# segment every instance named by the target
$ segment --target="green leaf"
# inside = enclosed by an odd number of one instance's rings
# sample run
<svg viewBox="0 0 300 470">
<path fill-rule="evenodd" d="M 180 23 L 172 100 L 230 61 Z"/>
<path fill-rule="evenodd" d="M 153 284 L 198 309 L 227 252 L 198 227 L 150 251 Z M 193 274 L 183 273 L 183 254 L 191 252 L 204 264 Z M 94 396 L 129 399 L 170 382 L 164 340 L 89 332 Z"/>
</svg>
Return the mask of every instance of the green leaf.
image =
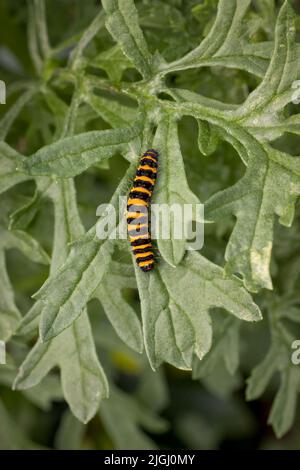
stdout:
<svg viewBox="0 0 300 470">
<path fill-rule="evenodd" d="M 72 411 L 77 418 L 85 423 L 91 419 L 97 411 L 100 401 L 108 396 L 108 387 L 106 377 L 98 360 L 86 309 L 84 309 L 81 316 L 68 328 L 61 334 L 44 344 L 39 340 L 25 359 L 16 378 L 14 385 L 16 389 L 27 389 L 36 385 L 45 377 L 50 370 L 57 365 L 60 367 L 63 393 Z M 54 246 L 51 267 L 51 273 L 57 272 L 59 266 L 64 262 L 68 252 L 68 244 L 76 238 L 82 235 L 84 231 L 77 210 L 73 180 L 66 180 L 53 186 L 51 195 L 54 203 L 55 215 Z M 23 320 L 19 333 L 32 331 L 43 308 L 43 302 L 37 302 L 29 311 Z"/>
<path fill-rule="evenodd" d="M 299 75 L 299 70 L 294 66 L 297 59 L 295 39 L 295 16 L 293 11 L 286 1 L 280 11 L 277 21 L 275 35 L 275 43 L 270 64 L 262 82 L 248 97 L 241 107 L 233 112 L 234 120 L 236 120 L 244 126 L 250 128 L 253 133 L 254 128 L 267 127 L 278 124 L 282 115 L 281 111 L 287 103 L 291 102 L 295 91 L 292 85 Z"/>
<path fill-rule="evenodd" d="M 161 156 L 159 160 L 159 171 L 152 202 L 156 204 L 166 204 L 169 209 L 173 205 L 178 205 L 181 209 L 183 215 L 184 204 L 189 204 L 193 205 L 193 214 L 195 214 L 195 205 L 201 203 L 195 195 L 189 188 L 186 178 L 183 160 L 179 141 L 176 121 L 168 115 L 159 123 L 153 144 L 159 151 Z M 180 239 L 176 239 L 176 230 L 174 229 L 176 221 L 172 215 L 170 218 L 170 238 L 164 239 L 159 236 L 157 242 L 159 251 L 163 258 L 172 266 L 178 265 L 182 259 L 184 255 L 186 247 L 186 240 L 183 235 Z M 184 227 L 178 227 L 183 230 Z"/>
<path fill-rule="evenodd" d="M 258 7 L 261 12 L 265 29 L 269 36 L 273 37 L 273 33 L 275 25 L 276 19 L 276 11 L 275 0 L 263 0 L 259 2 L 258 3 Z"/>
<path fill-rule="evenodd" d="M 9 231 L 0 225 L 0 275 L 1 279 L 0 288 L 0 338 L 6 341 L 15 333 L 22 317 L 14 301 L 14 295 L 12 286 L 7 273 L 5 259 L 5 250 L 14 248 L 20 251 L 26 256 L 34 262 L 45 264 L 49 264 L 49 257 L 37 241 L 25 232 L 19 231 Z"/>
<path fill-rule="evenodd" d="M 71 250 L 66 262 L 53 277 L 48 280 L 34 297 L 44 302 L 40 327 L 40 333 L 43 340 L 46 341 L 57 335 L 71 324 L 81 313 L 105 274 L 113 252 L 113 243 L 110 241 L 102 242 L 92 241 L 83 242 Z"/>
<path fill-rule="evenodd" d="M 13 288 L 12 288 L 7 272 L 6 268 L 4 251 L 0 249 L 0 339 L 3 341 L 7 341 L 12 335 L 15 331 L 21 319 L 21 315 L 16 305 L 15 305 Z"/>
<path fill-rule="evenodd" d="M 28 47 L 30 56 L 34 66 L 37 73 L 40 74 L 43 65 L 41 56 L 40 55 L 38 40 L 37 35 L 37 28 L 35 11 L 34 6 L 31 0 L 28 4 L 28 20 L 27 27 Z"/>
<path fill-rule="evenodd" d="M 17 152 L 4 142 L 0 142 L 0 193 L 4 192 L 13 186 L 21 182 L 31 179 L 28 175 L 17 170 L 17 167 L 21 165 L 23 157 Z"/>
<path fill-rule="evenodd" d="M 110 400 L 102 404 L 100 411 L 100 416 L 117 449 L 120 450 L 143 449 L 155 449 L 156 447 L 152 440 L 140 429 L 140 425 L 147 431 L 154 433 L 162 432 L 166 430 L 166 424 L 164 420 L 140 404 L 130 396 L 119 390 L 113 387 Z"/>
<path fill-rule="evenodd" d="M 137 277 L 141 303 L 146 350 L 152 367 L 156 368 L 164 361 L 182 369 L 191 369 L 194 354 L 201 360 L 211 348 L 212 338 L 212 330 L 209 310 L 214 307 L 224 308 L 237 317 L 246 321 L 257 321 L 261 319 L 260 311 L 254 303 L 237 278 L 224 278 L 223 270 L 195 252 L 190 252 L 175 269 L 163 263 L 147 277 L 137 269 Z"/>
<path fill-rule="evenodd" d="M 213 324 L 213 344 L 211 349 L 207 355 L 200 361 L 195 358 L 193 365 L 193 378 L 198 379 L 203 379 L 213 373 L 222 362 L 222 367 L 225 366 L 229 374 L 233 376 L 236 372 L 239 364 L 239 331 L 241 322 L 233 317 L 229 317 L 222 319 L 217 316 L 216 320 Z"/>
<path fill-rule="evenodd" d="M 161 67 L 163 73 L 200 67 L 211 66 L 221 66 L 241 69 L 259 76 L 263 76 L 266 68 L 266 60 L 258 55 L 255 50 L 250 54 L 245 53 L 244 49 L 247 44 L 244 37 L 246 36 L 242 26 L 244 17 L 250 4 L 250 0 L 220 0 L 218 6 L 218 13 L 214 24 L 209 33 L 200 44 L 200 45 L 183 57 L 176 61 Z"/>
<path fill-rule="evenodd" d="M 62 450 L 76 450 L 80 449 L 82 440 L 84 433 L 85 428 L 83 424 L 79 421 L 68 411 L 66 411 L 63 416 L 58 430 L 55 437 L 55 448 Z"/>
<path fill-rule="evenodd" d="M 36 182 L 37 186 L 35 191 L 32 197 L 23 205 L 12 213 L 10 215 L 10 219 L 9 230 L 25 230 L 35 217 L 50 189 L 53 183 L 52 179 L 40 177 Z"/>
<path fill-rule="evenodd" d="M 63 396 L 58 376 L 53 374 L 45 377 L 41 383 L 33 388 L 23 391 L 23 396 L 40 409 L 44 411 L 50 411 L 54 401 L 63 401 Z M 17 368 L 12 357 L 7 352 L 6 357 L 6 364 L 0 368 L 0 384 L 10 388 L 12 387 L 17 370 Z"/>
<path fill-rule="evenodd" d="M 50 53 L 50 47 L 48 35 L 46 19 L 46 15 L 45 0 L 33 0 L 33 11 L 35 15 L 36 32 L 43 57 L 47 58 Z"/>
<path fill-rule="evenodd" d="M 124 54 L 121 49 L 119 45 L 116 45 L 99 54 L 89 62 L 91 66 L 98 67 L 105 70 L 112 82 L 117 83 L 121 81 L 123 73 L 125 70 L 131 67 L 131 63 Z"/>
<path fill-rule="evenodd" d="M 48 254 L 44 250 L 41 246 L 38 241 L 33 238 L 25 232 L 20 230 L 16 230 L 10 231 L 0 228 L 1 244 L 3 244 L 6 249 L 17 249 L 34 262 L 43 264 L 48 265 L 50 261 Z"/>
<path fill-rule="evenodd" d="M 43 147 L 30 157 L 24 160 L 23 165 L 23 170 L 31 175 L 39 175 L 63 177 L 72 177 L 78 175 L 92 165 L 110 157 L 116 153 L 126 149 L 129 142 L 139 135 L 140 129 L 139 125 L 122 129 L 98 131 L 92 131 L 71 137 L 67 137 L 47 146 Z"/>
<path fill-rule="evenodd" d="M 38 341 L 23 363 L 20 368 L 14 384 L 14 389 L 26 389 L 37 385 L 54 366 L 59 365 L 61 372 L 61 378 L 64 395 L 72 411 L 77 418 L 84 423 L 87 423 L 94 415 L 97 411 L 101 400 L 108 397 L 108 385 L 103 371 L 98 361 L 93 341 L 91 329 L 88 320 L 86 311 L 84 314 L 74 322 L 72 326 L 56 338 L 49 342 L 45 343 Z"/>
<path fill-rule="evenodd" d="M 68 110 L 68 106 L 53 90 L 48 87 L 44 87 L 42 91 L 43 91 L 43 98 L 47 106 L 53 115 L 53 119 L 55 124 L 55 132 L 53 138 L 57 139 L 61 138 L 61 129 L 63 128 L 65 120 Z"/>
<path fill-rule="evenodd" d="M 24 92 L 16 101 L 14 104 L 7 112 L 0 121 L 0 141 L 3 141 L 8 133 L 12 125 L 25 105 L 30 102 L 37 90 L 36 87 L 32 87 Z"/>
<path fill-rule="evenodd" d="M 127 107 L 123 105 L 117 101 L 98 96 L 93 94 L 94 95 L 89 96 L 87 101 L 90 105 L 101 117 L 103 119 L 113 127 L 116 128 L 120 127 L 125 126 L 130 122 L 134 121 L 136 114 L 136 109 Z"/>
<path fill-rule="evenodd" d="M 295 35 L 296 31 L 295 24 L 295 15 L 288 2 L 284 2 L 277 19 L 274 49 L 269 67 L 260 85 L 252 92 L 236 114 L 239 119 L 244 118 L 250 114 L 253 118 L 253 111 L 258 114 L 263 109 L 268 109 L 273 103 L 274 98 L 290 90 L 291 85 L 297 77 L 297 70 L 294 66 L 296 59 L 296 54 Z"/>
<path fill-rule="evenodd" d="M 132 272 L 125 266 L 112 262 L 109 266 L 109 270 L 104 277 L 95 294 L 96 298 L 101 302 L 107 316 L 117 333 L 124 342 L 133 349 L 141 353 L 143 349 L 143 340 L 141 326 L 137 316 L 134 310 L 128 302 L 124 299 L 123 290 L 127 288 L 136 288 L 136 282 Z"/>
<path fill-rule="evenodd" d="M 151 77 L 151 57 L 142 32 L 139 25 L 137 12 L 133 0 L 103 0 L 102 3 L 107 15 L 106 26 L 108 30 L 117 43 L 118 42 L 124 53 L 131 61 L 132 63 L 145 79 Z"/>
<path fill-rule="evenodd" d="M 178 105 L 168 104 L 169 108 L 175 108 L 185 114 L 190 114 L 199 119 L 204 118 L 212 125 L 217 126 L 218 135 L 229 142 L 234 147 L 248 167 L 245 176 L 233 186 L 212 196 L 206 205 L 206 216 L 214 220 L 234 215 L 237 221 L 226 250 L 227 270 L 234 273 L 241 273 L 249 290 L 256 291 L 262 287 L 272 289 L 272 283 L 269 272 L 273 238 L 273 228 L 276 215 L 280 216 L 280 222 L 288 227 L 292 224 L 295 202 L 299 193 L 299 163 L 297 159 L 278 151 L 258 140 L 253 124 L 258 125 L 260 136 L 265 122 L 277 125 L 282 121 L 282 109 L 292 97 L 291 83 L 297 75 L 293 67 L 295 59 L 294 37 L 295 33 L 294 16 L 287 2 L 285 2 L 280 12 L 277 22 L 275 46 L 270 66 L 262 83 L 239 108 L 232 110 L 208 108 L 206 103 L 200 100 L 195 93 L 179 90 L 172 94 L 179 100 L 188 99 L 189 101 Z M 265 134 L 260 139 L 264 140 L 269 136 Z M 261 113 L 257 119 L 257 112 Z"/>
<path fill-rule="evenodd" d="M 216 151 L 219 141 L 218 135 L 215 127 L 211 126 L 207 121 L 198 120 L 198 143 L 199 149 L 202 154 L 206 156 L 213 154 Z"/>
<path fill-rule="evenodd" d="M 269 272 L 273 237 L 273 228 L 276 215 L 280 217 L 281 223 L 287 226 L 291 225 L 294 214 L 294 206 L 296 199 L 300 194 L 300 160 L 253 141 L 251 148 L 251 160 L 244 177 L 235 185 L 213 196 L 206 204 L 206 217 L 214 219 L 232 214 L 236 217 L 237 221 L 226 250 L 225 256 L 228 263 L 227 268 L 230 272 L 238 272 L 243 274 L 246 285 L 248 289 L 255 291 L 262 287 L 272 289 L 272 283 Z"/>
<path fill-rule="evenodd" d="M 292 427 L 296 412 L 297 396 L 300 389 L 300 375 L 299 366 L 292 364 L 292 344 L 296 338 L 289 331 L 283 321 L 288 307 L 286 304 L 275 297 L 272 302 L 267 302 L 267 307 L 269 311 L 269 321 L 271 332 L 271 343 L 268 351 L 261 363 L 255 367 L 247 381 L 247 385 L 246 396 L 249 401 L 257 398 L 263 393 L 277 370 L 280 374 L 280 385 L 275 397 L 268 420 L 268 423 L 272 425 L 278 438 L 282 437 Z"/>
<path fill-rule="evenodd" d="M 33 304 L 33 305 L 24 316 L 19 323 L 16 332 L 17 335 L 24 336 L 29 335 L 36 331 L 37 327 L 38 328 L 40 317 L 41 312 L 43 307 L 43 303 L 38 301 Z"/>
<path fill-rule="evenodd" d="M 36 299 L 42 300 L 45 304 L 43 308 L 40 326 L 40 332 L 42 340 L 46 341 L 57 335 L 71 324 L 82 312 L 86 304 L 91 298 L 107 271 L 114 248 L 115 240 L 109 238 L 115 227 L 110 227 L 110 230 L 105 239 L 98 238 L 96 225 L 94 226 L 74 245 L 65 262 L 55 274 L 48 279 L 35 296 Z M 119 196 L 124 195 L 128 190 L 128 178 L 133 172 L 134 166 L 132 165 L 129 169 L 127 174 L 121 182 L 111 201 L 112 206 L 118 211 Z"/>
<path fill-rule="evenodd" d="M 258 42 L 250 43 L 244 46 L 244 53 L 247 55 L 254 56 L 256 55 L 260 57 L 262 61 L 262 66 L 264 70 L 263 77 L 269 66 L 270 62 L 270 57 L 272 56 L 274 48 L 274 43 L 271 41 L 267 41 L 265 42 Z M 298 60 L 300 53 L 300 44 L 296 43 L 295 46 L 297 59 L 294 65 L 296 71 L 299 76 L 300 68 L 299 60 Z M 273 30 L 272 33 L 273 35 Z"/>
<path fill-rule="evenodd" d="M 261 363 L 253 369 L 250 377 L 247 381 L 247 386 L 246 395 L 248 400 L 252 400 L 258 398 L 263 393 L 275 372 L 276 372 L 276 363 L 275 359 L 277 355 L 275 348 L 271 347 Z"/>
<path fill-rule="evenodd" d="M 218 136 L 224 140 L 228 141 L 236 150 L 245 164 L 247 164 L 249 158 L 248 151 L 248 147 L 251 147 L 252 137 L 243 127 L 238 125 L 230 118 L 235 109 L 237 109 L 236 106 L 228 105 L 205 97 L 185 89 L 173 89 L 170 90 L 172 96 L 178 103 L 172 103 L 168 102 L 166 106 L 169 110 L 183 116 L 187 115 L 195 117 L 197 121 L 204 120 L 212 126 L 215 126 Z"/>
<path fill-rule="evenodd" d="M 70 57 L 70 61 L 71 68 L 75 69 L 81 66 L 83 51 L 94 38 L 102 28 L 104 25 L 104 14 L 101 10 L 94 19 L 86 30 L 85 30 L 76 46 L 72 52 Z"/>
<path fill-rule="evenodd" d="M 268 423 L 272 425 L 278 438 L 282 437 L 291 427 L 295 418 L 297 401 L 297 396 L 299 391 L 300 377 L 299 371 L 292 371 L 290 370 L 282 373 L 281 383 L 272 407 L 268 422 Z"/>
<path fill-rule="evenodd" d="M 299 366 L 292 364 L 299 324 L 299 263 L 300 219 L 296 203 L 300 189 L 299 113 L 300 45 L 296 43 L 299 18 L 291 10 L 296 1 L 250 0 L 157 1 L 103 0 L 103 8 L 77 2 L 70 28 L 66 29 L 69 8 L 65 5 L 57 16 L 53 2 L 47 2 L 48 22 L 44 0 L 29 0 L 27 17 L 23 10 L 11 21 L 17 2 L 0 2 L 3 46 L 0 61 L 7 88 L 8 106 L 0 106 L 0 192 L 5 192 L 0 203 L 0 338 L 6 342 L 7 364 L 0 367 L 0 383 L 5 392 L 0 407 L 0 448 L 36 448 L 32 440 L 38 426 L 39 440 L 59 449 L 94 448 L 151 449 L 169 440 L 172 447 L 217 448 L 225 440 L 253 436 L 256 431 L 236 393 L 244 388 L 242 372 L 249 371 L 247 399 L 259 399 L 266 389 L 274 398 L 269 420 L 279 438 L 291 429 L 282 447 L 297 446 L 297 399 L 300 388 Z M 117 199 L 128 194 L 141 153 L 152 146 L 160 151 L 158 179 L 153 195 L 153 203 L 199 203 L 190 188 L 206 200 L 206 218 L 218 223 L 206 225 L 204 253 L 185 252 L 187 240 L 158 240 L 158 254 L 154 271 L 146 274 L 121 260 L 129 257 L 129 242 L 97 238 L 100 224 L 124 229 L 126 221 Z M 268 314 L 270 324 L 246 326 L 241 320 L 260 320 L 260 311 L 243 285 L 250 291 L 273 287 L 282 295 L 261 291 L 256 298 L 262 310 Z M 29 261 L 4 251 L 11 248 L 20 250 L 31 260 L 50 264 L 49 277 L 40 289 L 45 268 L 35 267 L 32 275 Z M 110 199 L 113 192 L 112 204 L 119 212 L 115 222 L 113 211 L 108 211 L 95 226 L 95 205 Z M 189 384 L 189 375 L 168 368 L 167 382 L 163 370 L 149 372 L 148 361 L 154 369 L 164 362 L 191 372 L 201 383 Z M 56 436 L 50 436 L 52 414 L 64 406 L 66 400 L 73 413 L 63 411 Z M 107 381 L 96 354 L 95 343 L 103 355 L 112 390 L 111 400 L 100 402 L 108 393 Z M 158 439 L 153 434 L 168 430 L 159 413 L 166 411 L 175 432 Z M 125 160 L 132 163 L 115 193 L 115 185 L 122 177 Z M 28 24 L 29 56 L 24 42 L 24 23 Z M 40 288 L 31 307 L 28 292 Z M 15 385 L 22 392 L 9 391 L 21 362 Z M 272 437 L 260 443 L 263 448 L 274 446 Z M 135 289 L 138 285 L 141 302 L 141 321 Z M 51 261 L 41 246 L 52 246 Z M 87 433 L 84 423 L 97 414 Z M 56 30 L 47 33 L 54 17 Z M 261 363 L 252 369 L 261 350 Z M 97 315 L 98 300 L 102 303 L 101 315 Z M 115 45 L 103 27 L 105 21 Z M 86 234 L 78 212 L 89 229 Z M 145 343 L 146 355 L 138 354 Z M 74 178 L 79 192 L 77 201 Z M 38 241 L 28 234 L 38 234 Z"/>
<path fill-rule="evenodd" d="M 164 373 L 162 369 L 156 371 L 152 371 L 148 365 L 144 372 L 140 378 L 139 385 L 136 395 L 140 402 L 149 408 L 157 412 L 161 411 L 165 409 L 169 402 L 169 391 L 167 385 L 166 379 Z"/>
<path fill-rule="evenodd" d="M 35 217 L 38 211 L 40 202 L 41 202 L 39 198 L 38 191 L 35 191 L 33 197 L 28 200 L 19 208 L 14 211 L 10 216 L 10 220 L 9 229 L 12 230 L 26 230 L 32 221 Z"/>
</svg>

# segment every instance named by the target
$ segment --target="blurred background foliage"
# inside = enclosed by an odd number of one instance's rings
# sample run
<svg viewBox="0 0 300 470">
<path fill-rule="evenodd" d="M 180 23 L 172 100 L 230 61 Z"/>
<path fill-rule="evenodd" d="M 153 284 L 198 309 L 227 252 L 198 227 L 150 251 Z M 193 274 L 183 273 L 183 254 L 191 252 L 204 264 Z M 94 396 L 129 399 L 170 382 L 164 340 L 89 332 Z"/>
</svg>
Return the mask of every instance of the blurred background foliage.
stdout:
<svg viewBox="0 0 300 470">
<path fill-rule="evenodd" d="M 146 357 L 136 354 L 124 345 L 116 335 L 98 302 L 90 302 L 89 312 L 95 342 L 102 359 L 103 366 L 113 386 L 110 399 L 102 403 L 99 413 L 86 425 L 81 424 L 70 412 L 63 398 L 57 369 L 39 385 L 23 392 L 10 390 L 17 368 L 36 339 L 14 337 L 8 344 L 8 364 L 0 367 L 0 449 L 134 449 L 138 448 L 197 449 L 300 449 L 300 414 L 298 409 L 293 428 L 280 440 L 276 439 L 267 419 L 279 378 L 275 377 L 262 397 L 254 401 L 245 402 L 245 381 L 253 368 L 263 357 L 270 344 L 268 314 L 285 307 L 284 294 L 291 287 L 299 297 L 300 277 L 300 211 L 298 206 L 292 230 L 277 226 L 272 271 L 276 296 L 269 297 L 264 291 L 255 299 L 262 308 L 264 319 L 260 324 L 239 323 L 241 338 L 239 343 L 240 367 L 232 377 L 222 361 L 222 331 L 208 356 L 212 357 L 204 374 L 199 373 L 200 379 L 192 379 L 190 374 L 166 365 L 155 373 L 151 371 Z M 197 45 L 208 32 L 216 14 L 217 0 L 141 0 L 136 2 L 139 13 L 140 23 L 152 52 L 159 51 L 168 61 L 175 60 Z M 27 44 L 28 6 L 26 0 L 0 0 L 0 78 L 7 83 L 7 104 L 0 106 L 1 116 L 15 103 L 25 82 L 37 80 Z M 184 118 L 180 125 L 180 139 L 191 189 L 204 201 L 212 194 L 235 183 L 244 172 L 244 167 L 231 146 L 225 143 L 219 146 L 212 157 L 203 157 L 195 144 L 197 140 L 197 123 L 191 118 Z M 46 4 L 50 43 L 57 46 L 57 53 L 50 59 L 43 73 L 50 75 L 64 67 L 75 43 L 99 11 L 100 2 L 95 0 L 48 0 Z M 242 103 L 259 80 L 243 71 L 215 67 L 170 74 L 168 79 L 173 85 L 199 92 L 203 95 L 229 103 Z M 103 168 L 93 167 L 75 179 L 80 214 L 87 229 L 95 222 L 95 209 L 102 202 L 107 202 L 128 165 L 120 156 L 115 156 Z M 39 94 L 32 97 L 23 108 L 5 140 L 23 154 L 29 155 L 51 139 L 54 127 L 52 111 L 44 97 Z M 23 314 L 32 304 L 31 296 L 48 276 L 48 267 L 28 260 L 20 251 L 10 249 L 6 251 L 7 270 L 14 289 L 16 303 Z M 248 14 L 249 33 L 253 42 L 273 40 L 275 17 L 269 14 L 267 6 L 272 2 L 255 0 Z M 49 201 L 41 200 L 27 226 L 27 231 L 39 240 L 47 254 L 51 253 L 53 225 L 53 211 Z M 207 226 L 203 254 L 218 264 L 222 264 L 226 246 L 234 221 Z M 35 189 L 32 181 L 20 184 L 0 197 L 1 220 L 8 224 L 10 215 L 32 198 Z M 114 44 L 104 27 L 86 49 L 86 58 L 91 61 L 91 70 L 102 78 L 114 74 L 114 67 L 96 68 L 94 58 Z M 81 130 L 104 129 L 109 125 L 87 107 L 82 109 Z M 289 136 L 277 142 L 281 149 L 300 155 L 300 140 Z M 138 310 L 138 297 L 135 289 L 128 289 L 126 295 L 129 302 Z M 70 99 L 71 87 L 57 87 L 57 91 L 66 103 Z M 213 315 L 215 335 L 224 320 L 220 311 Z M 126 81 L 136 80 L 138 74 L 132 69 L 127 69 L 121 78 Z M 288 320 L 295 333 L 300 337 L 300 327 Z M 295 0 L 292 5 L 300 11 L 299 3 Z M 120 252 L 115 259 L 123 258 Z"/>
</svg>

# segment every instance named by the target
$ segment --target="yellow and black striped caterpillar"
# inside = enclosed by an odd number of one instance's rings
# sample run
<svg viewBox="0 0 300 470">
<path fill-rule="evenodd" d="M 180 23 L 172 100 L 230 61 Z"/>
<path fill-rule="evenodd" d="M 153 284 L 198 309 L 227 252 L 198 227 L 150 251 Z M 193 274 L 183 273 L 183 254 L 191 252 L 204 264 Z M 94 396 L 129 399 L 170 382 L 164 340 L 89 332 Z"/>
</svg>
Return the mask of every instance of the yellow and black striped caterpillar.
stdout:
<svg viewBox="0 0 300 470">
<path fill-rule="evenodd" d="M 154 266 L 154 257 L 150 233 L 149 214 L 149 207 L 154 186 L 156 181 L 158 164 L 158 152 L 153 149 L 148 149 L 142 156 L 134 180 L 133 186 L 130 191 L 127 203 L 127 225 L 129 238 L 134 256 L 139 267 L 145 272 L 152 270 Z"/>
</svg>

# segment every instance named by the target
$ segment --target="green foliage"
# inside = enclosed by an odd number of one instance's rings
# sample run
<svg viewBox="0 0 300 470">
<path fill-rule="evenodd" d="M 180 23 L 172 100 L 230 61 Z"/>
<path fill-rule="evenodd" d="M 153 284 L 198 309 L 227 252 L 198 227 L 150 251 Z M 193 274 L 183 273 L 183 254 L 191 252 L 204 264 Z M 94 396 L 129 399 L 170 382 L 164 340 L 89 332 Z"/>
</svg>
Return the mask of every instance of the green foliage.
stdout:
<svg viewBox="0 0 300 470">
<path fill-rule="evenodd" d="M 80 18 L 68 36 L 59 23 L 52 25 L 53 3 L 42 0 L 29 0 L 27 11 L 22 4 L 21 23 L 28 23 L 28 48 L 31 66 L 23 50 L 15 51 L 8 33 L 6 47 L 12 51 L 18 69 L 0 58 L 0 66 L 8 85 L 8 106 L 1 106 L 0 133 L 0 339 L 9 342 L 9 365 L 0 367 L 0 383 L 3 388 L 13 387 L 24 409 L 50 409 L 52 402 L 66 400 L 73 414 L 64 413 L 55 440 L 55 447 L 73 449 L 83 445 L 86 424 L 91 420 L 105 429 L 105 441 L 85 442 L 85 447 L 156 448 L 153 435 L 167 432 L 168 423 L 159 415 L 169 402 L 164 376 L 172 368 L 157 369 L 165 363 L 192 373 L 193 378 L 218 397 L 232 394 L 242 384 L 241 372 L 248 374 L 247 399 L 259 399 L 278 371 L 281 385 L 270 390 L 275 397 L 269 420 L 279 438 L 293 426 L 300 381 L 299 368 L 291 363 L 292 345 L 297 336 L 299 318 L 299 249 L 290 250 L 294 239 L 298 242 L 299 214 L 295 208 L 300 189 L 299 136 L 300 115 L 294 101 L 296 80 L 300 78 L 300 46 L 296 41 L 296 15 L 289 1 L 282 2 L 278 11 L 274 1 L 226 0 L 197 2 L 176 0 L 161 2 L 122 0 L 102 0 L 102 6 L 87 8 L 84 26 Z M 127 196 L 140 153 L 150 146 L 160 151 L 159 174 L 152 202 L 168 205 L 205 202 L 205 225 L 206 237 L 202 253 L 187 251 L 186 240 L 157 240 L 159 258 L 155 270 L 147 275 L 132 265 L 128 243 L 97 237 L 96 205 L 108 201 L 118 210 L 119 197 Z M 26 435 L 26 426 L 16 432 L 19 416 L 10 415 L 5 397 L 0 402 L 0 417 L 9 433 L 0 435 L 0 448 L 43 448 Z M 119 387 L 118 374 L 123 370 L 139 379 L 133 394 Z M 190 412 L 175 419 L 183 426 L 206 428 L 204 415 L 192 417 Z M 270 340 L 269 351 L 263 348 L 260 364 L 252 349 L 257 332 Z M 205 445 L 216 447 L 223 431 L 212 432 Z M 203 446 L 189 432 L 184 441 L 185 446 Z M 1 7 L 6 15 L 18 9 L 19 1 Z M 102 214 L 100 222 L 109 221 L 112 214 Z M 124 217 L 119 214 L 117 225 L 124 226 Z M 268 327 L 261 320 L 263 316 L 269 319 Z M 79 0 L 73 7 L 80 11 Z"/>
</svg>

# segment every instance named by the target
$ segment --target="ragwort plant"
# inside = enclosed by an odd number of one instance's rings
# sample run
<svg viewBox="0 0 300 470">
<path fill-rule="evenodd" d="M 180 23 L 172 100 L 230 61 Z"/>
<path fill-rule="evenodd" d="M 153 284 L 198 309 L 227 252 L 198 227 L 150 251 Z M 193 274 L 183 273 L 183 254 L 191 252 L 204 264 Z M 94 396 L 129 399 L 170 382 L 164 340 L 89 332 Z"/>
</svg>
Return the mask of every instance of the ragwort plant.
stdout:
<svg viewBox="0 0 300 470">
<path fill-rule="evenodd" d="M 277 371 L 281 376 L 268 420 L 279 438 L 292 427 L 300 384 L 300 370 L 290 359 L 299 320 L 299 217 L 294 208 L 300 192 L 300 162 L 286 135 L 300 135 L 300 121 L 295 102 L 295 84 L 300 77 L 299 46 L 296 41 L 297 16 L 288 0 L 276 7 L 275 1 L 225 0 L 203 2 L 104 0 L 98 6 L 90 25 L 80 33 L 71 31 L 69 37 L 51 39 L 51 2 L 32 0 L 28 1 L 28 51 L 35 71 L 18 79 L 7 76 L 8 105 L 1 106 L 0 137 L 1 243 L 0 336 L 7 344 L 7 365 L 0 368 L 0 383 L 21 391 L 29 401 L 46 410 L 52 401 L 64 399 L 77 419 L 86 424 L 98 413 L 116 448 L 151 448 L 155 444 L 139 427 L 154 433 L 164 432 L 168 423 L 158 415 L 167 403 L 166 387 L 161 366 L 165 362 L 181 370 L 192 371 L 193 378 L 205 382 L 220 366 L 228 376 L 238 376 L 241 358 L 240 333 L 246 331 L 241 344 L 245 355 L 252 357 L 241 369 L 248 372 L 246 397 L 250 400 L 260 397 Z M 113 172 L 115 154 L 124 174 L 120 180 L 112 179 L 115 189 L 109 201 L 103 188 L 102 198 L 117 208 L 119 196 L 127 196 L 140 154 L 150 146 L 160 151 L 159 174 L 153 197 L 154 203 L 183 204 L 205 202 L 205 244 L 202 252 L 185 251 L 186 240 L 157 240 L 159 259 L 152 273 L 142 273 L 131 260 L 129 244 L 108 238 L 100 241 L 96 233 L 97 215 L 86 217 L 80 201 L 92 174 Z M 22 260 L 22 277 L 34 275 L 33 262 L 49 266 L 25 292 L 33 294 L 33 302 L 13 289 L 6 267 L 7 249 L 19 249 L 30 261 Z M 114 348 L 123 352 L 140 376 L 139 393 L 131 394 L 117 387 L 116 370 L 123 360 L 113 352 Z M 268 318 L 269 343 L 254 360 L 252 350 L 261 321 L 247 328 L 244 322 L 256 322 Z M 60 441 L 60 430 L 56 446 L 75 445 L 84 428 L 67 412 L 61 428 L 76 430 L 73 444 Z M 14 444 L 18 449 L 39 447 L 19 432 Z M 124 347 L 105 323 L 97 322 L 98 301 Z M 11 431 L 15 432 L 12 418 L 0 400 L 1 419 Z M 140 400 L 146 388 L 150 387 L 149 398 Z M 141 316 L 134 299 L 138 289 Z M 94 314 L 88 317 L 87 304 L 92 305 Z M 9 438 L 0 433 L 2 440 L 9 446 Z M 224 387 L 221 374 L 217 387 Z"/>
</svg>

